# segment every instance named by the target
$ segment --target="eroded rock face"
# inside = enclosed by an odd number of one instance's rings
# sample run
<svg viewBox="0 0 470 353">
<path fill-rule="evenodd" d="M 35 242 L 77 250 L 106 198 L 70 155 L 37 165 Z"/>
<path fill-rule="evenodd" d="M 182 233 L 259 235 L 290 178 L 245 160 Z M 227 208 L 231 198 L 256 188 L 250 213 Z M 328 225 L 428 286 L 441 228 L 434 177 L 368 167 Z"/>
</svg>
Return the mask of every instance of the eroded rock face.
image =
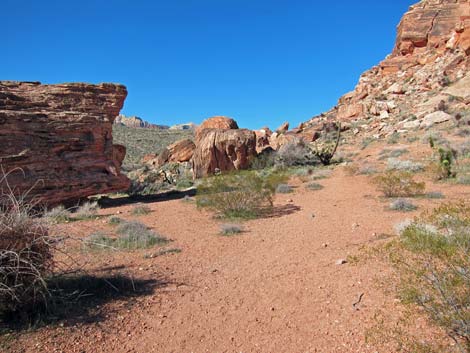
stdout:
<svg viewBox="0 0 470 353">
<path fill-rule="evenodd" d="M 20 195 L 31 189 L 28 197 L 33 197 L 48 205 L 71 201 L 97 194 L 126 190 L 130 181 L 120 173 L 120 167 L 125 154 L 125 146 L 113 145 L 112 124 L 123 105 L 127 92 L 125 86 L 112 84 L 102 84 L 96 85 L 80 83 L 45 85 L 38 83 L 0 81 L 0 164 L 5 172 L 9 172 L 8 182 Z"/>
<path fill-rule="evenodd" d="M 227 171 L 247 169 L 249 167 L 251 159 L 256 155 L 256 136 L 254 132 L 246 129 L 232 129 L 228 130 L 214 129 L 204 129 L 200 134 L 192 160 L 194 178 L 200 178 L 205 176 L 214 174 L 217 170 L 222 171 Z"/>
<path fill-rule="evenodd" d="M 198 127 L 195 132 L 196 140 L 198 140 L 204 130 L 209 129 L 217 129 L 222 130 L 235 129 L 239 129 L 238 125 L 234 119 L 228 117 L 220 116 L 216 116 L 207 119 Z"/>
</svg>

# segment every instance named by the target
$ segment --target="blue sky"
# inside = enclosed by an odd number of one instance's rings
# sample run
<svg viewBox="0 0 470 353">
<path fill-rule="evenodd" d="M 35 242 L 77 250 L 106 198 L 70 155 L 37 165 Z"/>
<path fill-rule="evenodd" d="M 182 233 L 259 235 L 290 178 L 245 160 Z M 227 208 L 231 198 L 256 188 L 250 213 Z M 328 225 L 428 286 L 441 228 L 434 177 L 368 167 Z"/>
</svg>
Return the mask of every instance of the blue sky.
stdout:
<svg viewBox="0 0 470 353">
<path fill-rule="evenodd" d="M 123 111 L 127 115 L 136 115 L 153 123 L 169 125 L 191 121 L 198 123 L 209 116 L 226 115 L 235 118 L 241 127 L 258 128 L 267 125 L 274 129 L 284 121 L 290 121 L 293 126 L 332 107 L 341 95 L 353 89 L 361 73 L 379 62 L 393 49 L 398 21 L 414 0 L 315 1 L 311 0 L 109 0 L 1 0 L 0 5 L 0 20 L 3 29 L 0 60 L 0 80 L 40 81 L 44 83 L 77 82 L 114 82 L 126 85 L 129 92 Z"/>
</svg>

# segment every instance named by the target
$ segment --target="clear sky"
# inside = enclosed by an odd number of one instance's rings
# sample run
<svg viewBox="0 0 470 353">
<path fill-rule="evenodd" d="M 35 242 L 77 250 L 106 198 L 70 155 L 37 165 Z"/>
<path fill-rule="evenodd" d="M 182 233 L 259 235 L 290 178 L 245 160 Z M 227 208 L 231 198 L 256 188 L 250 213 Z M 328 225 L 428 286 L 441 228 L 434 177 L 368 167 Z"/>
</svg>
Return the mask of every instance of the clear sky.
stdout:
<svg viewBox="0 0 470 353">
<path fill-rule="evenodd" d="M 224 115 L 234 117 L 241 127 L 258 128 L 267 125 L 274 129 L 284 121 L 290 121 L 293 126 L 332 107 L 341 95 L 353 89 L 361 73 L 381 61 L 393 48 L 397 25 L 402 15 L 415 0 L 342 0 L 330 1 L 308 0 L 28 0 L 0 0 L 0 22 L 3 26 L 0 48 L 0 80 L 40 81 L 44 83 L 77 82 L 114 82 L 126 85 L 129 92 L 123 111 L 127 115 L 136 115 L 153 123 L 170 125 L 192 121 L 198 123 L 209 116 Z"/>
</svg>

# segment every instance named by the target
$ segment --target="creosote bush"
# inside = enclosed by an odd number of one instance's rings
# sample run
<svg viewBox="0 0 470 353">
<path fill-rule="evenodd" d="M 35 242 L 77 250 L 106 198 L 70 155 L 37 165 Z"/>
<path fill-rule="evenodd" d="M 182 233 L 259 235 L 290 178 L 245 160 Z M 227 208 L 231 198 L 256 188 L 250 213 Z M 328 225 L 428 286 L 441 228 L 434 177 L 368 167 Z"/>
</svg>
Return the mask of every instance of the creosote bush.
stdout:
<svg viewBox="0 0 470 353">
<path fill-rule="evenodd" d="M 287 178 L 285 174 L 266 170 L 261 172 L 251 171 L 246 171 L 215 176 L 203 179 L 200 183 L 197 192 L 196 200 L 198 207 L 206 207 L 215 211 L 221 216 L 227 218 L 246 218 L 244 219 L 256 218 L 272 208 L 272 198 L 278 185 L 285 183 Z"/>
<path fill-rule="evenodd" d="M 464 201 L 444 204 L 431 211 L 426 212 L 403 228 L 400 233 L 400 240 L 391 248 L 390 257 L 400 276 L 399 295 L 403 303 L 415 305 L 423 309 L 433 323 L 443 328 L 455 343 L 460 352 L 470 352 L 470 212 L 470 203 Z"/>
<path fill-rule="evenodd" d="M 373 179 L 379 191 L 380 191 L 387 197 L 409 197 L 423 195 L 425 190 L 425 183 L 415 181 L 412 174 L 405 172 L 387 171 L 386 173 L 377 176 Z"/>
</svg>

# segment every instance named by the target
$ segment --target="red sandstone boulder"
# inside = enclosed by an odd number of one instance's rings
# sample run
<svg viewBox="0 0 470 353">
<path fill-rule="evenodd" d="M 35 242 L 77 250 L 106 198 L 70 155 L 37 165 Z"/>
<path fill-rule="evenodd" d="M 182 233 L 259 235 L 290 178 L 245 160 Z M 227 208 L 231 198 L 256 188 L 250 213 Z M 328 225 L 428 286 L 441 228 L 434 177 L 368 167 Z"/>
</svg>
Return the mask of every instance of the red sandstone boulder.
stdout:
<svg viewBox="0 0 470 353">
<path fill-rule="evenodd" d="M 120 167 L 125 154 L 125 147 L 113 145 L 112 124 L 123 105 L 127 92 L 125 86 L 112 84 L 101 84 L 97 85 L 78 83 L 43 85 L 39 83 L 0 81 L 0 134 L 1 138 L 0 163 L 5 172 L 9 172 L 8 181 L 17 194 L 23 194 L 31 189 L 28 196 L 48 205 L 75 200 L 92 195 L 126 190 L 130 183 L 126 176 L 120 174 Z"/>
<path fill-rule="evenodd" d="M 218 129 L 222 130 L 235 129 L 239 129 L 238 125 L 234 119 L 228 117 L 220 116 L 217 116 L 206 119 L 199 127 L 197 127 L 195 132 L 196 140 L 198 140 L 203 130 L 208 129 Z"/>
<path fill-rule="evenodd" d="M 206 129 L 200 133 L 192 160 L 194 178 L 198 178 L 214 174 L 217 171 L 227 171 L 247 169 L 250 165 L 251 159 L 257 155 L 256 150 L 256 136 L 254 132 L 246 129 L 232 129 L 228 130 L 212 129 Z"/>
<path fill-rule="evenodd" d="M 162 152 L 156 159 L 155 166 L 159 167 L 167 163 L 177 163 L 188 162 L 192 157 L 196 146 L 192 140 L 188 139 L 184 139 L 176 142 L 166 147 Z"/>
</svg>

